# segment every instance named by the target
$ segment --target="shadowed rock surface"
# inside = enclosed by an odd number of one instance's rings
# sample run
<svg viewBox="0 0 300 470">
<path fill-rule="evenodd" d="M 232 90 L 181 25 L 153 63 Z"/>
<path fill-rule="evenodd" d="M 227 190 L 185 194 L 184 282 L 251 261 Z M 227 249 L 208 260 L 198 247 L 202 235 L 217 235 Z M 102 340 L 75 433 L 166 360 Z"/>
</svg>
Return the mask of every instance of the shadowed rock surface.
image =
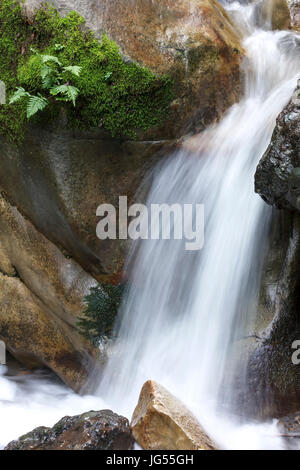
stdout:
<svg viewBox="0 0 300 470">
<path fill-rule="evenodd" d="M 255 176 L 255 189 L 268 204 L 274 205 L 279 208 L 294 210 L 300 210 L 300 96 L 300 82 L 294 93 L 292 98 L 277 119 L 276 126 L 269 146 L 258 166 Z"/>
<path fill-rule="evenodd" d="M 63 418 L 51 428 L 43 427 L 39 427 L 7 445 L 5 450 L 128 450 L 132 449 L 134 442 L 127 419 L 108 410 L 101 411 L 92 411 L 79 415 L 71 417 L 67 416 Z"/>
</svg>

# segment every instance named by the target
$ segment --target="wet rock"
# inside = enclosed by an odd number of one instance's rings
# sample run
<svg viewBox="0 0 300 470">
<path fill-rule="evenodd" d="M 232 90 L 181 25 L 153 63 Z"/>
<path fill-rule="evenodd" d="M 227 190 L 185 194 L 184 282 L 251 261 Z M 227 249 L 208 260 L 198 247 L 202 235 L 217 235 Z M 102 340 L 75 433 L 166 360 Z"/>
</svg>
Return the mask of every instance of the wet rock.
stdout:
<svg viewBox="0 0 300 470">
<path fill-rule="evenodd" d="M 276 126 L 272 136 L 271 143 L 260 161 L 255 174 L 255 189 L 267 203 L 282 209 L 296 210 L 300 211 L 300 95 L 300 80 L 299 84 L 295 91 L 291 100 L 277 118 Z"/>
<path fill-rule="evenodd" d="M 212 450 L 216 448 L 214 444 L 207 435 L 191 412 L 176 398 L 163 387 L 154 381 L 149 380 L 144 385 L 141 391 L 138 404 L 134 411 L 131 423 L 134 438 L 143 449 L 152 450 Z"/>
<path fill-rule="evenodd" d="M 0 199 L 0 339 L 4 340 L 10 353 L 27 367 L 47 366 L 57 373 L 61 379 L 75 390 L 80 390 L 88 380 L 89 372 L 95 365 L 96 352 L 87 341 L 79 335 L 76 329 L 76 322 L 83 310 L 83 297 L 89 293 L 90 287 L 95 285 L 95 280 L 80 267 L 74 260 L 65 257 L 59 249 L 36 230 L 34 226 L 2 197 Z"/>
<path fill-rule="evenodd" d="M 280 436 L 283 438 L 288 448 L 292 450 L 299 447 L 300 441 L 300 411 L 283 417 L 278 421 L 277 425 Z"/>
<path fill-rule="evenodd" d="M 300 340 L 300 326 L 299 322 L 300 300 L 300 214 L 294 213 L 290 218 L 290 227 L 286 226 L 287 245 L 281 245 L 283 249 L 281 256 L 282 262 L 280 270 L 277 270 L 279 277 L 272 296 L 271 308 L 273 312 L 273 316 L 265 329 L 260 333 L 260 337 L 255 348 L 250 357 L 247 372 L 247 380 L 249 387 L 248 394 L 245 400 L 251 413 L 262 418 L 281 416 L 299 410 L 300 392 L 300 366 L 293 362 L 293 345 L 294 341 Z"/>
<path fill-rule="evenodd" d="M 5 450 L 128 450 L 132 449 L 134 441 L 127 419 L 108 410 L 92 411 L 79 415 L 71 417 L 67 416 L 63 418 L 51 428 L 43 427 L 38 427 L 31 432 L 8 444 Z"/>
<path fill-rule="evenodd" d="M 264 0 L 258 5 L 257 12 L 258 20 L 260 25 L 269 27 L 274 30 L 285 30 L 290 29 L 291 24 L 291 20 L 289 8 L 286 0 Z"/>
<path fill-rule="evenodd" d="M 96 235 L 96 226 L 100 219 L 96 215 L 96 208 L 103 203 L 111 203 L 118 209 L 119 196 L 127 195 L 129 205 L 133 203 L 135 193 L 146 173 L 162 155 L 162 148 L 166 153 L 170 142 L 123 142 L 110 139 L 106 134 L 101 132 L 75 133 L 61 129 L 58 124 L 53 128 L 31 128 L 22 147 L 18 149 L 12 147 L 0 139 L 0 151 L 2 163 L 0 167 L 0 187 L 12 205 L 17 206 L 21 213 L 30 220 L 39 231 L 60 248 L 66 257 L 72 258 L 96 279 L 118 282 L 124 261 L 127 244 L 125 240 L 99 240 Z"/>
</svg>

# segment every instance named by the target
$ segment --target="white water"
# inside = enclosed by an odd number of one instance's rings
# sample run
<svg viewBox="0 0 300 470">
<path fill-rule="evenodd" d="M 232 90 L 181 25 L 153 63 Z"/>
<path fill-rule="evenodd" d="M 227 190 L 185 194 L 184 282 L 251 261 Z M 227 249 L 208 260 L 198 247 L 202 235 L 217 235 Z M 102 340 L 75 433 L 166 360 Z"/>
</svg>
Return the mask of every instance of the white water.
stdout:
<svg viewBox="0 0 300 470">
<path fill-rule="evenodd" d="M 184 250 L 184 241 L 140 241 L 133 248 L 131 259 L 134 267 L 129 292 L 122 309 L 118 343 L 113 352 L 100 387 L 100 395 L 106 397 L 122 413 L 130 415 L 137 401 L 142 384 L 148 379 L 155 379 L 180 398 L 195 412 L 212 437 L 223 447 L 236 448 L 243 445 L 251 448 L 280 447 L 280 442 L 273 437 L 269 425 L 235 427 L 226 417 L 221 419 L 220 399 L 225 400 L 226 409 L 235 398 L 234 390 L 227 386 L 221 397 L 221 384 L 231 376 L 226 363 L 232 343 L 250 333 L 255 316 L 262 258 L 271 211 L 254 191 L 254 175 L 257 164 L 269 142 L 276 118 L 292 94 L 300 71 L 299 42 L 293 33 L 268 31 L 254 27 L 253 6 L 242 7 L 236 3 L 229 8 L 235 11 L 235 20 L 245 36 L 244 43 L 247 57 L 243 66 L 245 77 L 245 97 L 229 111 L 220 124 L 194 139 L 192 151 L 180 150 L 156 169 L 147 203 L 203 203 L 205 207 L 205 245 L 201 252 L 188 252 Z M 238 363 L 244 357 L 234 357 Z"/>
<path fill-rule="evenodd" d="M 291 96 L 300 71 L 299 38 L 293 33 L 268 31 L 254 28 L 253 6 L 242 7 L 236 3 L 229 6 L 245 37 L 244 44 L 247 58 L 244 63 L 246 81 L 244 98 L 228 112 L 220 124 L 193 140 L 193 151 L 179 151 L 156 169 L 147 203 L 204 203 L 206 216 L 205 243 L 202 252 L 188 252 L 184 250 L 184 241 L 143 241 L 134 246 L 131 258 L 134 264 L 130 290 L 122 310 L 122 319 L 119 329 L 120 338 L 112 353 L 105 376 L 99 387 L 99 397 L 78 397 L 62 386 L 39 378 L 24 378 L 22 383 L 0 375 L 0 446 L 39 425 L 52 425 L 64 415 L 108 407 L 130 418 L 143 383 L 150 378 L 158 381 L 186 403 L 193 410 L 207 430 L 222 448 L 241 449 L 281 448 L 282 444 L 276 436 L 273 424 L 241 424 L 220 409 L 220 400 L 228 406 L 234 398 L 234 391 L 227 387 L 221 396 L 221 384 L 229 372 L 225 363 L 233 342 L 249 333 L 255 314 L 260 272 L 260 261 L 269 220 L 269 209 L 254 192 L 253 182 L 256 165 L 267 146 L 278 114 Z"/>
</svg>

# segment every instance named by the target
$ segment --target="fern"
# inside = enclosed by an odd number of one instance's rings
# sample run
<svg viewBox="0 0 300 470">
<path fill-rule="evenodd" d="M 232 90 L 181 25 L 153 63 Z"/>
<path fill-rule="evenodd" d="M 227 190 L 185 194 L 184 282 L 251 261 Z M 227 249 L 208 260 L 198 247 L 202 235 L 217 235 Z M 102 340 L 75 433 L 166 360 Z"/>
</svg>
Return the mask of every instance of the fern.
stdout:
<svg viewBox="0 0 300 470">
<path fill-rule="evenodd" d="M 40 55 L 41 59 L 43 64 L 46 64 L 48 62 L 54 62 L 58 65 L 59 65 L 60 67 L 61 63 L 57 57 L 56 56 L 48 55 Z"/>
<path fill-rule="evenodd" d="M 29 119 L 39 111 L 43 110 L 48 104 L 49 104 L 47 99 L 41 96 L 30 96 L 27 107 L 27 118 Z"/>
<path fill-rule="evenodd" d="M 65 74 L 70 74 L 79 77 L 81 70 L 81 66 L 71 65 L 63 66 L 58 57 L 46 54 L 41 54 L 33 48 L 30 50 L 39 58 L 41 66 L 40 73 L 43 90 L 48 90 L 50 96 L 44 96 L 39 93 L 36 95 L 32 95 L 20 86 L 12 96 L 9 103 L 12 104 L 23 98 L 28 98 L 27 109 L 27 118 L 29 119 L 38 112 L 44 110 L 49 104 L 49 99 L 55 97 L 56 101 L 72 102 L 75 108 L 77 98 L 79 94 L 79 90 L 68 82 L 64 83 L 67 80 Z M 64 45 L 56 44 L 54 49 L 59 52 L 64 49 Z"/>
<path fill-rule="evenodd" d="M 32 96 L 21 87 L 19 87 L 16 91 L 11 97 L 9 103 L 10 104 L 16 103 L 17 102 L 21 99 L 25 97 L 29 97 Z"/>
<path fill-rule="evenodd" d="M 90 340 L 93 344 L 97 345 L 102 340 L 112 335 L 114 323 L 121 301 L 122 295 L 124 291 L 124 285 L 120 284 L 116 285 L 108 284 L 102 284 L 96 287 L 90 289 L 90 294 L 84 298 L 86 307 L 83 313 L 84 316 L 80 318 L 77 324 L 79 328 L 79 332 L 85 337 Z"/>
<path fill-rule="evenodd" d="M 74 75 L 78 77 L 80 74 L 82 67 L 78 66 L 66 66 L 68 67 L 64 67 L 63 70 L 65 72 L 69 72 Z"/>
<path fill-rule="evenodd" d="M 75 108 L 76 103 L 76 99 L 79 93 L 79 91 L 76 87 L 69 85 L 60 85 L 54 87 L 50 89 L 50 93 L 55 96 L 58 95 L 63 95 L 62 100 L 67 101 L 71 101 Z"/>
</svg>

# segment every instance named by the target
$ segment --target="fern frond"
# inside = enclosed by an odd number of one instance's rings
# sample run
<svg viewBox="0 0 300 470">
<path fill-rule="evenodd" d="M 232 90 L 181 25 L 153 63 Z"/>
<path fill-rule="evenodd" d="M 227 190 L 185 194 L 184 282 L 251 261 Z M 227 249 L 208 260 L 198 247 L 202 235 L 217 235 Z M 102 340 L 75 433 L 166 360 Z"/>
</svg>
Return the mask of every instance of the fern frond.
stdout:
<svg viewBox="0 0 300 470">
<path fill-rule="evenodd" d="M 64 67 L 63 70 L 65 72 L 69 72 L 76 76 L 79 76 L 81 71 L 82 67 L 78 66 L 66 66 L 68 67 Z"/>
<path fill-rule="evenodd" d="M 55 96 L 58 95 L 63 95 L 65 101 L 71 101 L 75 107 L 76 101 L 76 99 L 79 93 L 79 89 L 75 87 L 70 85 L 60 85 L 53 87 L 50 91 L 50 93 Z"/>
<path fill-rule="evenodd" d="M 27 109 L 27 118 L 29 119 L 39 111 L 43 110 L 49 103 L 47 99 L 41 96 L 31 96 L 28 102 Z"/>
<path fill-rule="evenodd" d="M 61 65 L 61 63 L 57 57 L 56 56 L 48 55 L 41 55 L 41 59 L 43 64 L 46 64 L 48 62 L 54 62 L 59 65 Z"/>
<path fill-rule="evenodd" d="M 20 87 L 16 90 L 16 91 L 11 97 L 9 103 L 10 104 L 12 104 L 20 100 L 21 98 L 26 97 L 30 97 L 31 95 L 27 92 L 26 92 L 24 88 Z"/>
</svg>

